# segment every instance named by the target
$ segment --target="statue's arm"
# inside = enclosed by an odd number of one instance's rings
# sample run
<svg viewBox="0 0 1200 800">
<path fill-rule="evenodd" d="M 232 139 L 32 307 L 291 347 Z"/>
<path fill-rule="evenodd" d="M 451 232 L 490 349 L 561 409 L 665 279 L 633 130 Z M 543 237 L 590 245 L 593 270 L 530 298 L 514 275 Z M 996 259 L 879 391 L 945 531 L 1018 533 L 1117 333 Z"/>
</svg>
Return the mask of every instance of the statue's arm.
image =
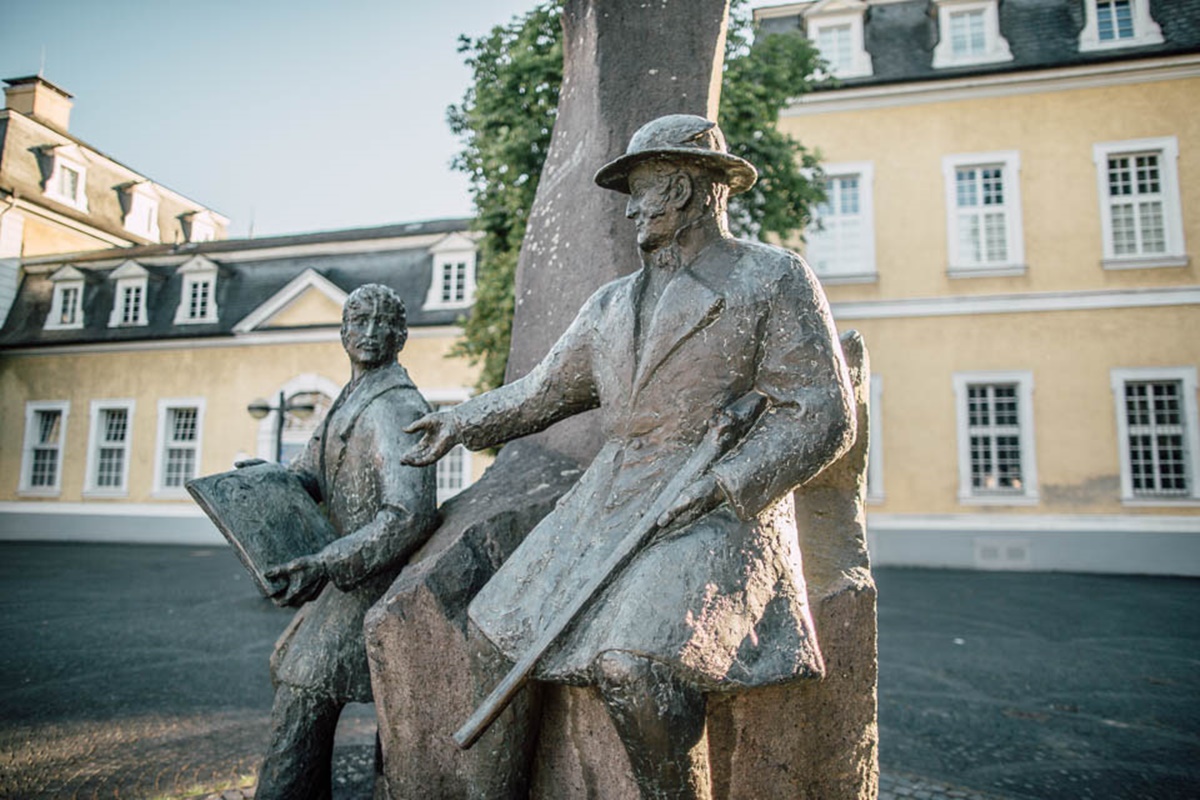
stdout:
<svg viewBox="0 0 1200 800">
<path fill-rule="evenodd" d="M 744 438 L 710 470 L 740 518 L 750 519 L 832 463 L 853 443 L 855 432 L 852 385 L 826 299 L 809 270 L 801 265 L 784 275 L 772 295 L 760 350 L 754 388 L 768 398 L 769 406 Z"/>
<path fill-rule="evenodd" d="M 521 379 L 478 396 L 449 410 L 457 433 L 456 438 L 469 449 L 478 450 L 537 432 L 562 419 L 598 407 L 599 401 L 593 369 L 593 353 L 600 313 L 602 288 L 582 308 L 571 325 L 537 366 Z"/>
<path fill-rule="evenodd" d="M 367 579 L 404 561 L 430 537 L 437 525 L 435 471 L 433 467 L 411 467 L 400 464 L 396 456 L 406 451 L 418 437 L 404 432 L 404 428 L 429 409 L 422 401 L 414 402 L 416 391 L 394 389 L 378 397 L 363 413 L 356 425 L 356 446 L 363 448 L 361 467 L 378 470 L 379 509 L 368 523 L 328 545 L 320 554 L 329 577 L 340 590 L 351 590 Z"/>
</svg>

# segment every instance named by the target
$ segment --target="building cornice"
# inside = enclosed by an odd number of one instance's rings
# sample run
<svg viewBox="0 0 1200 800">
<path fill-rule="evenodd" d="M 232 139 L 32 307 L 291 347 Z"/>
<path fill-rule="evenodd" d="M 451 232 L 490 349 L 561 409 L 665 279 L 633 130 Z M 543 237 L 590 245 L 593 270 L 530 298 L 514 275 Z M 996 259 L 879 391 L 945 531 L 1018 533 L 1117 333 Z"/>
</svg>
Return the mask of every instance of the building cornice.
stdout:
<svg viewBox="0 0 1200 800">
<path fill-rule="evenodd" d="M 1200 77 L 1200 55 L 1188 55 L 1070 67 L 1000 73 L 991 75 L 920 81 L 910 81 L 813 92 L 793 100 L 781 113 L 780 117 L 796 117 L 943 102 L 1104 87 L 1195 78 Z"/>
<path fill-rule="evenodd" d="M 250 346 L 307 344 L 340 341 L 340 328 L 335 325 L 325 328 L 300 330 L 255 332 L 234 336 L 230 335 L 133 341 L 30 346 L 0 349 L 0 358 L 11 356 L 54 356 L 201 349 Z M 456 338 L 462 335 L 462 326 L 450 325 L 410 326 L 409 340 L 429 338 Z"/>
<path fill-rule="evenodd" d="M 134 238 L 125 238 L 61 213 L 54 211 L 46 206 L 32 202 L 17 195 L 11 207 L 26 214 L 38 216 L 55 223 L 107 243 L 115 247 L 128 247 L 134 243 Z M 53 264 L 48 266 L 49 271 L 67 261 L 60 256 L 56 256 L 56 260 Z"/>
<path fill-rule="evenodd" d="M 1115 309 L 1192 305 L 1200 304 L 1200 285 L 1161 288 L 1047 292 L 915 298 L 830 303 L 836 320 L 928 317 Z"/>
</svg>

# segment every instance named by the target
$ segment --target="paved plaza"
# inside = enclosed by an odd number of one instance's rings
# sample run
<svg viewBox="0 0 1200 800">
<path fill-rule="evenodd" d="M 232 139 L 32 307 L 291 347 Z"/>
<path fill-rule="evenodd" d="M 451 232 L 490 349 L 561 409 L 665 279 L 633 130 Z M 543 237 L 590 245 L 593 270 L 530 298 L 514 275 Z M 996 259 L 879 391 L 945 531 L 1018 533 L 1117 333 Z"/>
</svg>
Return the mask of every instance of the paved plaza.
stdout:
<svg viewBox="0 0 1200 800">
<path fill-rule="evenodd" d="M 881 797 L 1005 799 L 1050 798 L 1196 798 L 1200 789 L 1200 580 L 1079 575 L 879 569 Z M 271 695 L 266 659 L 290 615 L 260 598 L 229 549 L 160 546 L 2 543 L 0 552 L 0 798 L 165 798 L 252 795 L 252 777 L 266 740 Z M 337 800 L 369 799 L 373 722 L 370 705 L 352 707 L 339 733 Z"/>
</svg>

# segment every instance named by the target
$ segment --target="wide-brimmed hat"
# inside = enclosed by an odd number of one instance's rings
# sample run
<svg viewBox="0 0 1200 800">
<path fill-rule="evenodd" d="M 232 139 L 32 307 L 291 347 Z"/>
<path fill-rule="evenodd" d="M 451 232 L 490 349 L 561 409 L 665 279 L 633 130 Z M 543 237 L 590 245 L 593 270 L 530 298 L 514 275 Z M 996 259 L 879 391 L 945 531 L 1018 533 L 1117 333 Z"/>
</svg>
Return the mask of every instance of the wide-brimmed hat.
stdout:
<svg viewBox="0 0 1200 800">
<path fill-rule="evenodd" d="M 671 161 L 688 160 L 702 164 L 722 175 L 732 194 L 744 192 L 753 186 L 757 179 L 757 169 L 746 160 L 728 153 L 724 136 L 715 122 L 696 115 L 675 114 L 660 117 L 644 125 L 633 134 L 625 154 L 601 168 L 596 174 L 594 180 L 601 187 L 629 194 L 628 176 L 635 166 L 648 161 L 659 160 Z"/>
</svg>

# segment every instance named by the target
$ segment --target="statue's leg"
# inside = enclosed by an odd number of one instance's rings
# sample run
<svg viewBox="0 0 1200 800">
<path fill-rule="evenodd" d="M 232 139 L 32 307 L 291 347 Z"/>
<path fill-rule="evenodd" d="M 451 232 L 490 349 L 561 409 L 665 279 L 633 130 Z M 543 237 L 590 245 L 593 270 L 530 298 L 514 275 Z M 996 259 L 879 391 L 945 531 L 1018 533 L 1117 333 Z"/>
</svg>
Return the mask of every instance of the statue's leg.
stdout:
<svg viewBox="0 0 1200 800">
<path fill-rule="evenodd" d="M 707 800 L 712 796 L 705 731 L 706 707 L 704 694 L 678 679 L 666 665 L 641 656 L 619 651 L 608 651 L 597 657 L 594 668 L 599 690 L 620 738 L 627 751 L 642 797 L 655 800 Z"/>
<path fill-rule="evenodd" d="M 329 800 L 332 788 L 331 765 L 336 728 L 343 704 L 322 694 L 279 683 L 277 687 L 272 715 L 272 740 L 260 769 L 255 797 L 261 800 Z"/>
</svg>

